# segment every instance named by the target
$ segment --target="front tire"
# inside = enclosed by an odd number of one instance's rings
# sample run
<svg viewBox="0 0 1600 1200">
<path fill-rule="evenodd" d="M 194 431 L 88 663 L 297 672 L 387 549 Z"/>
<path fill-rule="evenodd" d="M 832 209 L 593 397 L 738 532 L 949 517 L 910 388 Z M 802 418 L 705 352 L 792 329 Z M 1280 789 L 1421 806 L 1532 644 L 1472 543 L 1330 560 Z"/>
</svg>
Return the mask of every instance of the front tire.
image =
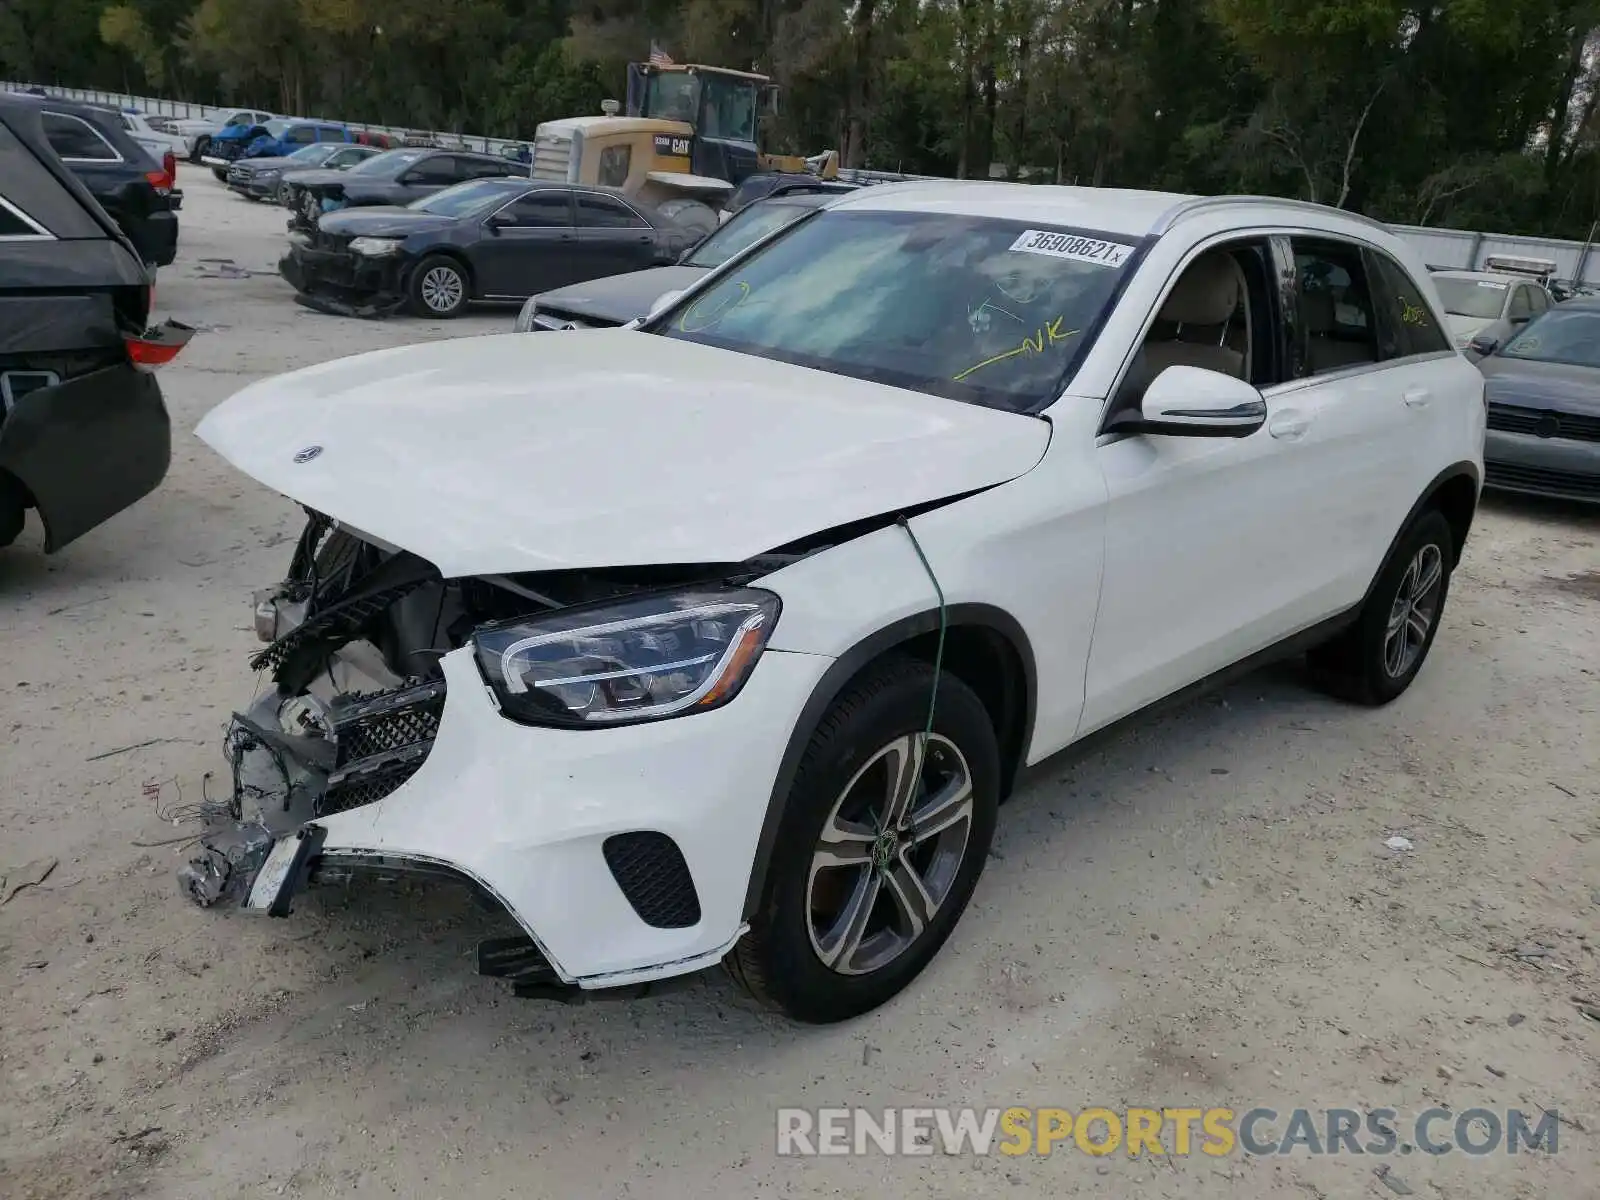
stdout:
<svg viewBox="0 0 1600 1200">
<path fill-rule="evenodd" d="M 411 307 L 417 315 L 439 319 L 450 319 L 456 317 L 465 309 L 470 293 L 466 272 L 458 262 L 444 255 L 432 255 L 423 259 L 411 272 L 408 288 Z"/>
<path fill-rule="evenodd" d="M 801 1022 L 828 1024 L 869 1012 L 904 989 L 936 955 L 966 907 L 985 863 L 993 835 L 1000 788 L 999 750 L 992 722 L 978 697 L 959 679 L 914 659 L 890 659 L 848 687 L 823 719 L 799 763 L 769 867 L 763 899 L 749 930 L 725 960 L 729 972 L 753 997 Z M 934 680 L 939 686 L 931 739 L 922 740 Z"/>
<path fill-rule="evenodd" d="M 210 136 L 201 136 L 196 139 L 194 147 L 189 156 L 191 163 L 198 164 L 210 147 Z"/>
<path fill-rule="evenodd" d="M 1394 547 L 1354 625 L 1307 656 L 1320 685 L 1329 693 L 1352 702 L 1370 706 L 1384 705 L 1401 695 L 1420 672 L 1441 622 L 1455 557 L 1454 538 L 1450 525 L 1439 511 L 1432 509 L 1420 514 Z"/>
<path fill-rule="evenodd" d="M 212 173 L 217 182 L 226 183 L 227 173 L 225 169 L 213 167 Z"/>
<path fill-rule="evenodd" d="M 28 498 L 22 487 L 4 472 L 0 472 L 0 549 L 10 546 L 23 531 Z"/>
</svg>

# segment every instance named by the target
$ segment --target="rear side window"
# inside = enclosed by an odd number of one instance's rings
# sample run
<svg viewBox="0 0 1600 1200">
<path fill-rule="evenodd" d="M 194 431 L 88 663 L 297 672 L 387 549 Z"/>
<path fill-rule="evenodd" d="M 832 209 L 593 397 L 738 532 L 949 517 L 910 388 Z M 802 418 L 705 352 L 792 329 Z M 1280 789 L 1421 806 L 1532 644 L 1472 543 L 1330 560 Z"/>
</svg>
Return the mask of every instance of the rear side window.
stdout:
<svg viewBox="0 0 1600 1200">
<path fill-rule="evenodd" d="M 629 207 L 614 198 L 593 193 L 578 193 L 577 198 L 577 223 L 579 227 L 594 228 L 612 228 L 643 227 L 648 224 Z"/>
<path fill-rule="evenodd" d="M 41 114 L 43 129 L 51 146 L 63 160 L 78 161 L 121 161 L 121 157 L 105 138 L 86 121 L 73 115 L 48 112 Z"/>
<path fill-rule="evenodd" d="M 539 191 L 523 196 L 501 211 L 513 219 L 518 228 L 569 228 L 572 224 L 572 218 L 569 192 L 562 191 Z"/>
<path fill-rule="evenodd" d="M 1518 286 L 1514 290 L 1507 316 L 1513 321 L 1530 319 L 1532 315 L 1532 308 L 1530 298 L 1530 289 L 1525 286 Z"/>
<path fill-rule="evenodd" d="M 304 145 L 313 143 L 317 138 L 316 130 L 309 126 L 293 126 L 286 130 L 282 140 L 287 143 L 297 145 Z"/>
<path fill-rule="evenodd" d="M 1352 244 L 1331 240 L 1293 238 L 1292 245 L 1299 288 L 1298 311 L 1300 330 L 1304 340 L 1306 373 L 1314 376 L 1377 363 L 1380 359 L 1374 305 L 1361 250 Z"/>
<path fill-rule="evenodd" d="M 51 236 L 19 208 L 7 201 L 4 197 L 0 197 L 0 239 L 24 239 L 47 238 Z"/>
<path fill-rule="evenodd" d="M 1369 250 L 1367 256 L 1375 285 L 1375 292 L 1381 306 L 1379 325 L 1381 357 L 1385 359 L 1435 353 L 1452 349 L 1450 340 L 1440 327 L 1417 285 L 1401 265 L 1385 254 Z"/>
<path fill-rule="evenodd" d="M 347 140 L 344 130 L 336 127 L 318 127 L 316 131 L 317 140 L 324 142 L 343 142 Z"/>
</svg>

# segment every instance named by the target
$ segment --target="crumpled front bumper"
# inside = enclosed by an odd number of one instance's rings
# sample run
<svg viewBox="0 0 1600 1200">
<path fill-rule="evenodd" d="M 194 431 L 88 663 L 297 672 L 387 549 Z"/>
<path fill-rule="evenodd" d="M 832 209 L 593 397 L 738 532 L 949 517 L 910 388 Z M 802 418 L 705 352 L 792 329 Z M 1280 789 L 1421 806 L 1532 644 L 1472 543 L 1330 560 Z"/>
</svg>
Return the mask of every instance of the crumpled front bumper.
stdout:
<svg viewBox="0 0 1600 1200">
<path fill-rule="evenodd" d="M 734 703 L 692 716 L 610 729 L 566 730 L 522 726 L 500 716 L 468 647 L 442 658 L 447 696 L 431 751 L 410 777 L 380 801 L 313 820 L 321 843 L 304 864 L 312 876 L 352 864 L 388 861 L 450 868 L 502 902 L 563 982 L 590 989 L 639 983 L 693 971 L 718 962 L 742 932 L 746 890 L 775 778 L 792 729 L 831 658 L 768 649 Z M 648 924 L 624 890 L 605 847 L 609 838 L 643 833 L 666 835 L 683 855 L 698 903 L 698 921 L 670 929 Z"/>
<path fill-rule="evenodd" d="M 346 250 L 322 250 L 309 245 L 293 244 L 279 263 L 279 274 L 293 286 L 303 303 L 345 315 L 382 316 L 398 311 L 405 303 L 404 291 L 406 262 L 401 255 L 370 257 L 353 254 Z"/>
</svg>

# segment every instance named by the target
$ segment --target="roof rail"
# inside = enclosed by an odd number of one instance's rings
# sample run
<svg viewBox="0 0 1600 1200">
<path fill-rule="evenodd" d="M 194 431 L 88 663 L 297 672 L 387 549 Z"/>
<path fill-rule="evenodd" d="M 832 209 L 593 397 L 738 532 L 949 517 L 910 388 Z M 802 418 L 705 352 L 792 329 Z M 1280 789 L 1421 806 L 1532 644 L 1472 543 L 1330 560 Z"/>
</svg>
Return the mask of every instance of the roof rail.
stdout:
<svg viewBox="0 0 1600 1200">
<path fill-rule="evenodd" d="M 1181 220 L 1207 209 L 1240 205 L 1267 203 L 1340 216 L 1388 232 L 1392 232 L 1381 222 L 1361 214 L 1317 203 L 1296 199 L 1257 195 L 1226 195 L 1188 199 L 1176 204 L 1159 218 L 1151 230 L 1152 235 L 1166 233 Z"/>
</svg>

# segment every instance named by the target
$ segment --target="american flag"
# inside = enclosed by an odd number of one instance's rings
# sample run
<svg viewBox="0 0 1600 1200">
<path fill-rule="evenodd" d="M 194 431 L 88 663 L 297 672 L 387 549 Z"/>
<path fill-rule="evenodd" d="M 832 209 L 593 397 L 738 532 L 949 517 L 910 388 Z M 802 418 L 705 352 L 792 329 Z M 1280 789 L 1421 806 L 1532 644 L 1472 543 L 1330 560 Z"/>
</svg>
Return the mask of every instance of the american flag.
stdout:
<svg viewBox="0 0 1600 1200">
<path fill-rule="evenodd" d="M 650 65 L 664 67 L 675 65 L 672 59 L 656 42 L 652 41 L 649 59 Z"/>
</svg>

